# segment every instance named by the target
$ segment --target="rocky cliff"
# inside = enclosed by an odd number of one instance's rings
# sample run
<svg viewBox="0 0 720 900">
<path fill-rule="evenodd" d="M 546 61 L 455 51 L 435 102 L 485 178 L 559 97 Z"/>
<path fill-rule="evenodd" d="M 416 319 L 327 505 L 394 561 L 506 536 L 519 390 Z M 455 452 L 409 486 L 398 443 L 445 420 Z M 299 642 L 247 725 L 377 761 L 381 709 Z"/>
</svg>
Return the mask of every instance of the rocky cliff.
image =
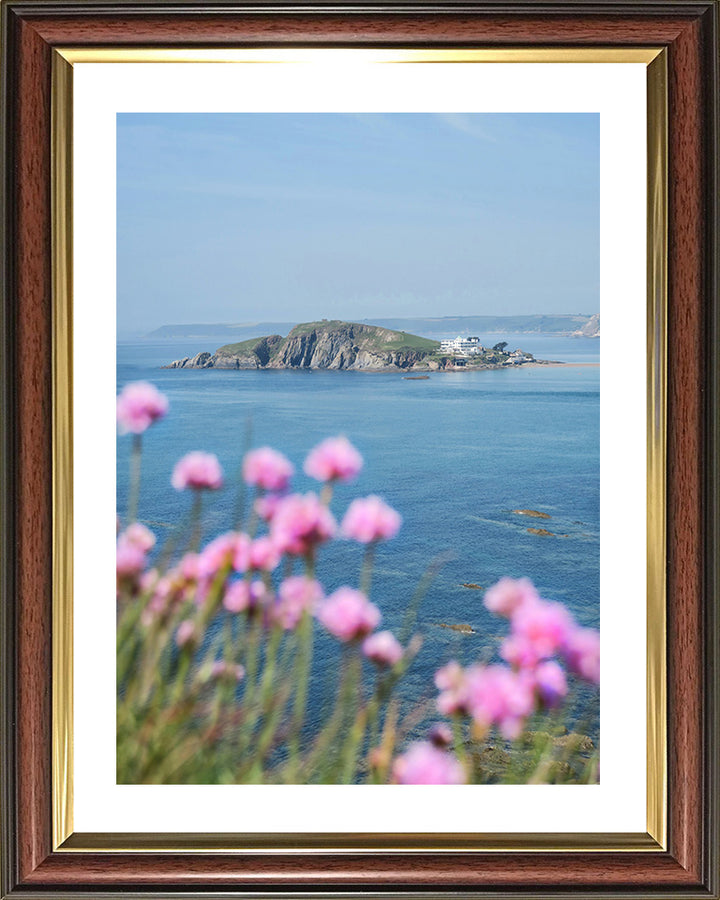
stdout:
<svg viewBox="0 0 720 900">
<path fill-rule="evenodd" d="M 572 333 L 572 337 L 600 337 L 600 318 L 599 314 L 595 314 L 578 330 Z"/>
<path fill-rule="evenodd" d="M 204 352 L 172 362 L 167 368 L 291 369 L 372 370 L 385 369 L 403 370 L 423 365 L 423 360 L 437 351 L 440 343 L 413 335 L 374 326 L 337 321 L 323 321 L 298 325 L 285 337 L 274 335 L 223 346 L 213 353 Z"/>
</svg>

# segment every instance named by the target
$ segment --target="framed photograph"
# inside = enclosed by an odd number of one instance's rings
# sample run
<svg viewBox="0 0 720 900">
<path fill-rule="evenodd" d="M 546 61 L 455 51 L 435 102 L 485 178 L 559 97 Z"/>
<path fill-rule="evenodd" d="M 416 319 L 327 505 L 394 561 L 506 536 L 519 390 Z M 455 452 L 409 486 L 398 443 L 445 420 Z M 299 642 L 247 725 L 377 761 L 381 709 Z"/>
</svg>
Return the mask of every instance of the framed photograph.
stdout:
<svg viewBox="0 0 720 900">
<path fill-rule="evenodd" d="M 718 10 L 716 2 L 467 5 L 283 6 L 10 2 L 3 5 L 3 541 L 2 896 L 196 896 L 469 896 L 581 894 L 718 897 L 717 680 Z"/>
</svg>

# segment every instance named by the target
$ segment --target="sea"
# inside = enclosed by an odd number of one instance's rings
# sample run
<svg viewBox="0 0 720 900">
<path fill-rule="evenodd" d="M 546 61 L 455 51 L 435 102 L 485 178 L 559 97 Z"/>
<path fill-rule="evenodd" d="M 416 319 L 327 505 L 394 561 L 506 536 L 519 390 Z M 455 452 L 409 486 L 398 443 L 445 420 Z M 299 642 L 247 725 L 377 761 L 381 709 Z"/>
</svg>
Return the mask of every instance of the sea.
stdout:
<svg viewBox="0 0 720 900">
<path fill-rule="evenodd" d="M 407 704 L 431 704 L 434 697 L 433 673 L 451 658 L 464 665 L 495 660 L 507 623 L 484 610 L 482 591 L 503 576 L 530 577 L 545 598 L 564 602 L 583 626 L 599 627 L 599 434 L 600 340 L 551 335 L 479 335 L 486 347 L 504 341 L 541 359 L 565 362 L 565 366 L 521 366 L 499 370 L 432 373 L 428 379 L 410 380 L 395 372 L 173 370 L 161 368 L 177 358 L 216 348 L 197 341 L 119 342 L 117 348 L 118 391 L 130 381 L 148 380 L 169 397 L 169 414 L 144 435 L 140 518 L 164 544 L 188 518 L 190 497 L 171 488 L 170 478 L 175 461 L 193 449 L 216 453 L 225 471 L 226 487 L 205 500 L 202 536 L 206 541 L 231 527 L 244 501 L 238 474 L 247 447 L 271 446 L 285 453 L 297 469 L 293 488 L 305 492 L 318 486 L 301 471 L 308 450 L 328 436 L 345 434 L 364 456 L 364 469 L 355 483 L 336 487 L 332 507 L 338 521 L 353 498 L 378 493 L 403 516 L 401 532 L 377 550 L 370 598 L 381 608 L 384 626 L 400 634 L 418 584 L 429 571 L 434 574 L 413 618 L 412 631 L 422 636 L 423 646 L 403 681 L 402 696 Z M 363 551 L 359 545 L 337 540 L 321 551 L 317 574 L 328 593 L 343 584 L 357 586 Z M 318 638 L 310 700 L 315 710 L 324 708 L 335 687 L 337 642 L 322 633 Z M 599 740 L 598 690 L 580 686 L 573 694 L 568 721 L 570 727 Z M 117 501 L 121 519 L 127 507 L 130 438 L 118 436 Z M 516 509 L 545 512 L 549 519 L 519 515 Z"/>
</svg>

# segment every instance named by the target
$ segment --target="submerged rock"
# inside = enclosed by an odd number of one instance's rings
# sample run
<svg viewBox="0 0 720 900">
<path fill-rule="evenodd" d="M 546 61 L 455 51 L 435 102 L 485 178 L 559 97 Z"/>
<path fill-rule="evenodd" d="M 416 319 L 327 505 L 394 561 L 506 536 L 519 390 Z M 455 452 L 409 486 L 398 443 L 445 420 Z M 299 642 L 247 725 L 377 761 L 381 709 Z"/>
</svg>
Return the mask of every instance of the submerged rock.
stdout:
<svg viewBox="0 0 720 900">
<path fill-rule="evenodd" d="M 476 633 L 472 626 L 466 623 L 437 623 L 439 627 L 449 629 L 464 634 L 472 634 Z"/>
</svg>

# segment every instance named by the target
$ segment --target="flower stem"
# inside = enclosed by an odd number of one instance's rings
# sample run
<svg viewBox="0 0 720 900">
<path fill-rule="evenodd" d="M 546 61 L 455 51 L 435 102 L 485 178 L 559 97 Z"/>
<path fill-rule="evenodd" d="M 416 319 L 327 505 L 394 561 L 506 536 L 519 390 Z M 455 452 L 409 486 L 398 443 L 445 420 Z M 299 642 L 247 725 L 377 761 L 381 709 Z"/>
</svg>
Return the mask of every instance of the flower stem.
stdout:
<svg viewBox="0 0 720 900">
<path fill-rule="evenodd" d="M 142 440 L 141 434 L 133 434 L 130 462 L 130 477 L 128 511 L 128 525 L 137 521 L 139 504 L 141 474 Z"/>
<path fill-rule="evenodd" d="M 196 552 L 199 551 L 201 540 L 202 499 L 202 494 L 201 490 L 194 490 L 191 514 L 191 549 Z"/>
<path fill-rule="evenodd" d="M 452 718 L 454 741 L 454 746 L 455 752 L 468 777 L 470 781 L 471 772 L 468 763 L 468 759 L 461 717 L 456 715 Z"/>
<path fill-rule="evenodd" d="M 360 590 L 367 596 L 369 596 L 371 585 L 376 542 L 370 542 L 366 547 L 363 560 L 360 578 Z"/>
</svg>

